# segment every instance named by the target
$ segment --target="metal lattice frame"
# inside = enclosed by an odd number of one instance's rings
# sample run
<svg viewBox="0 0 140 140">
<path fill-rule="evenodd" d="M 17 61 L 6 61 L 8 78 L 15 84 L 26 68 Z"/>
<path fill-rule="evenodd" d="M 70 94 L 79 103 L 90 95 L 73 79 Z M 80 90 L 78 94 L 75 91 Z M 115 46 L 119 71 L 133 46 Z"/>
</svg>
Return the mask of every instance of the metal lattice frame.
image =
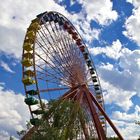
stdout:
<svg viewBox="0 0 140 140">
<path fill-rule="evenodd" d="M 91 120 L 86 127 L 83 124 L 83 128 L 81 138 L 87 139 L 89 134 L 90 135 L 101 140 L 106 140 L 106 120 L 107 120 L 121 140 L 122 138 L 121 136 L 113 124 L 107 116 L 104 111 L 104 102 L 101 88 L 97 73 L 91 57 L 85 44 L 78 32 L 69 20 L 65 17 L 59 13 L 55 12 L 45 12 L 39 15 L 38 15 L 36 19 L 32 20 L 31 24 L 27 30 L 23 46 L 22 67 L 23 72 L 23 76 L 22 80 L 25 88 L 26 96 L 25 102 L 29 107 L 30 112 L 32 117 L 31 122 L 34 126 L 38 122 L 46 108 L 45 109 L 45 104 L 42 99 L 49 100 L 53 98 L 59 98 L 75 100 L 79 102 L 84 109 Z M 34 105 L 38 105 L 39 107 L 35 109 Z"/>
</svg>

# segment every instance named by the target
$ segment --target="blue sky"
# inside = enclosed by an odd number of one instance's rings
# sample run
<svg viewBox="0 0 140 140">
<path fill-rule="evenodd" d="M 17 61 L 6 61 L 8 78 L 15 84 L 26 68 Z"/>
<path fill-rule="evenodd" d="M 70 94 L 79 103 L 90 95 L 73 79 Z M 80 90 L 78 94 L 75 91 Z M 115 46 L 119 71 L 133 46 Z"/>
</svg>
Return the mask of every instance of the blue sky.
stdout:
<svg viewBox="0 0 140 140">
<path fill-rule="evenodd" d="M 139 86 L 140 80 L 140 23 L 140 2 L 137 0 L 97 0 L 99 1 L 93 0 L 53 0 L 41 1 L 37 0 L 31 1 L 23 0 L 25 1 L 13 1 L 8 0 L 1 3 L 0 8 L 0 81 L 0 112 L 1 110 L 0 119 L 0 139 L 7 140 L 10 135 L 16 136 L 15 132 L 24 128 L 26 120 L 30 119 L 30 115 L 27 107 L 24 103 L 24 89 L 21 80 L 22 74 L 20 61 L 21 61 L 23 39 L 24 39 L 25 32 L 32 19 L 36 17 L 39 13 L 52 10 L 57 11 L 65 15 L 74 25 L 82 36 L 89 49 L 91 55 L 94 61 L 100 80 L 103 91 L 106 109 L 106 111 L 123 135 L 126 140 L 136 140 L 140 134 L 140 126 L 135 125 L 135 120 L 140 120 L 140 90 Z M 115 135 L 109 127 L 108 133 L 109 137 Z"/>
</svg>

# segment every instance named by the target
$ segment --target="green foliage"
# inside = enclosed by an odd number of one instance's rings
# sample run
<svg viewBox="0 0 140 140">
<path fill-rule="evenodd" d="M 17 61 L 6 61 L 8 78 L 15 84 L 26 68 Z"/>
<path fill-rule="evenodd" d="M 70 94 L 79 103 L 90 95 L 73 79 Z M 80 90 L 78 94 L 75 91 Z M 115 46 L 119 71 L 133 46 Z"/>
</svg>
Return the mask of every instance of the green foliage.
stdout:
<svg viewBox="0 0 140 140">
<path fill-rule="evenodd" d="M 140 121 L 136 121 L 135 124 L 140 126 Z"/>
<path fill-rule="evenodd" d="M 109 137 L 111 138 L 107 138 L 107 140 L 119 140 L 119 138 L 115 137 Z"/>
<path fill-rule="evenodd" d="M 17 131 L 17 134 L 22 137 L 23 136 L 26 134 L 26 130 L 20 130 L 22 131 Z"/>
<path fill-rule="evenodd" d="M 27 121 L 26 124 L 26 129 L 25 130 L 17 131 L 18 136 L 23 137 L 28 131 L 32 126 L 30 122 Z"/>
<path fill-rule="evenodd" d="M 15 140 L 11 135 L 9 140 Z"/>
<path fill-rule="evenodd" d="M 140 121 L 136 120 L 135 123 L 135 124 L 140 126 Z M 139 140 L 140 140 L 140 135 L 138 139 Z"/>
<path fill-rule="evenodd" d="M 53 100 L 48 103 L 48 110 L 44 115 L 41 121 L 41 123 L 38 131 L 34 132 L 31 139 L 29 140 L 65 140 L 69 139 L 71 140 L 77 137 L 78 133 L 80 132 L 81 124 L 83 124 L 87 121 L 83 110 L 81 108 L 79 104 L 79 103 L 66 100 Z"/>
</svg>

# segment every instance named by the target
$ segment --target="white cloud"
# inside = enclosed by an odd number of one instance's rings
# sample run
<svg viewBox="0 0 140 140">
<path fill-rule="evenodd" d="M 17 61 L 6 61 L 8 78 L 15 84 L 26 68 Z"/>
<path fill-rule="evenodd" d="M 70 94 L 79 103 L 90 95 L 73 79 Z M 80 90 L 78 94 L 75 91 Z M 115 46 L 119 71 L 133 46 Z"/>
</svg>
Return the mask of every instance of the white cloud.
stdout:
<svg viewBox="0 0 140 140">
<path fill-rule="evenodd" d="M 9 134 L 8 132 L 2 130 L 1 132 L 0 130 L 0 140 L 9 140 L 10 139 Z M 19 140 L 19 139 L 13 136 L 11 137 L 15 140 Z"/>
<path fill-rule="evenodd" d="M 1 132 L 0 130 L 0 139 L 5 140 L 9 140 L 9 136 L 8 132 L 2 130 Z"/>
<path fill-rule="evenodd" d="M 98 70 L 99 76 L 103 78 L 106 82 L 107 81 L 113 85 L 117 87 L 122 89 L 127 90 L 133 91 L 134 89 L 134 80 L 135 80 L 131 73 L 128 69 L 126 69 L 120 72 L 117 67 L 114 66 L 110 64 L 103 64 L 99 66 L 97 70 Z"/>
<path fill-rule="evenodd" d="M 39 0 L 31 1 L 26 1 L 28 0 L 22 1 L 15 1 L 13 2 L 9 0 L 8 1 L 4 1 L 0 6 L 0 16 L 1 20 L 0 25 L 0 36 L 1 36 L 0 40 L 1 44 L 0 48 L 0 52 L 3 52 L 16 58 L 21 58 L 22 49 L 22 45 L 25 34 L 25 31 L 28 26 L 29 25 L 31 20 L 35 18 L 36 16 L 37 15 L 45 11 L 49 11 L 53 10 L 58 11 L 72 21 L 82 36 L 85 40 L 86 41 L 90 43 L 94 38 L 98 39 L 98 37 L 101 31 L 98 29 L 92 28 L 90 27 L 91 19 L 96 21 L 103 25 L 110 23 L 110 21 L 116 20 L 117 16 L 117 15 L 116 11 L 112 10 L 112 2 L 109 0 L 105 1 L 101 0 L 98 2 L 94 0 L 92 1 L 93 5 L 92 3 L 91 5 L 91 1 L 80 1 L 80 4 L 81 2 L 83 8 L 79 13 L 71 14 L 65 9 L 65 6 L 62 6 L 57 3 L 53 0 L 44 1 L 46 0 L 44 0 L 40 2 Z"/>
<path fill-rule="evenodd" d="M 5 83 L 4 82 L 0 82 L 0 86 L 5 86 Z"/>
<path fill-rule="evenodd" d="M 90 51 L 93 55 L 104 54 L 108 57 L 116 60 L 121 56 L 122 52 L 121 49 L 122 51 L 122 46 L 121 42 L 117 39 L 115 42 L 114 40 L 111 46 L 103 47 L 99 47 L 89 48 Z"/>
<path fill-rule="evenodd" d="M 22 47 L 24 35 L 24 31 L 21 30 L 23 29 L 18 29 L 10 27 L 2 26 L 0 22 L 0 36 L 1 36 L 0 41 L 0 43 L 1 41 L 0 52 L 4 53 L 3 52 L 10 56 L 14 57 L 15 58 L 20 58 L 21 56 L 22 51 Z"/>
<path fill-rule="evenodd" d="M 101 84 L 104 92 L 103 91 L 104 95 L 104 99 L 106 104 L 111 104 L 113 103 L 120 107 L 124 110 L 126 111 L 130 109 L 130 107 L 134 106 L 133 105 L 133 101 L 132 103 L 131 98 L 132 97 L 137 94 L 134 92 L 127 91 L 120 88 L 114 85 L 113 85 L 110 83 L 101 79 L 99 80 L 101 80 Z"/>
<path fill-rule="evenodd" d="M 26 29 L 29 25 L 32 19 L 33 19 L 39 14 L 47 10 L 48 11 L 58 11 L 72 21 L 78 30 L 88 42 L 92 41 L 94 38 L 98 38 L 98 36 L 100 32 L 100 30 L 95 29 L 91 29 L 90 24 L 85 15 L 82 11 L 77 14 L 70 14 L 65 8 L 65 6 L 62 6 L 57 3 L 53 0 L 46 0 L 48 1 L 43 0 L 40 2 L 39 0 L 31 1 L 26 1 L 28 0 L 22 1 L 15 1 L 13 2 L 9 0 L 8 1 L 4 1 L 0 6 L 0 20 L 1 18 L 0 27 L 0 36 L 1 36 L 0 40 L 1 44 L 0 48 L 0 52 L 3 52 L 16 58 L 21 58 L 22 50 L 22 45 L 25 34 Z"/>
<path fill-rule="evenodd" d="M 24 100 L 24 96 L 20 94 L 16 94 L 14 91 L 10 90 L 5 90 L 3 86 L 1 84 L 0 87 L 0 108 L 1 112 L 0 119 L 0 139 L 5 140 L 7 140 L 9 136 L 15 135 L 16 137 L 16 131 L 19 131 L 24 129 L 26 122 L 27 121 L 29 120 L 29 116 L 30 116 L 27 105 L 25 105 Z"/>
<path fill-rule="evenodd" d="M 65 9 L 65 7 L 61 6 L 54 1 L 55 0 L 48 0 L 47 2 L 44 0 L 43 0 L 40 2 L 39 0 L 31 1 L 26 1 L 28 0 L 22 1 L 16 1 L 13 3 L 12 1 L 8 0 L 8 1 L 1 3 L 0 9 L 2 10 L 0 11 L 6 11 L 2 13 L 0 13 L 1 21 L 1 23 L 0 24 L 7 27 L 11 28 L 15 27 L 13 28 L 21 29 L 25 31 L 27 27 L 30 23 L 30 21 L 36 17 L 36 15 L 40 14 L 41 13 L 46 11 L 50 11 L 55 10 L 60 12 L 67 16 L 68 12 Z M 6 9 L 8 8 L 9 10 Z"/>
<path fill-rule="evenodd" d="M 140 118 L 140 106 L 136 105 L 135 107 L 135 111 L 131 113 L 122 112 L 118 111 L 114 111 L 112 114 L 112 116 L 114 119 L 117 118 L 117 120 L 125 121 L 128 122 L 135 123 L 137 119 L 138 121 Z"/>
<path fill-rule="evenodd" d="M 126 0 L 126 2 L 132 3 L 132 0 Z"/>
<path fill-rule="evenodd" d="M 71 6 L 74 5 L 76 1 L 74 0 L 70 0 L 70 4 Z"/>
<path fill-rule="evenodd" d="M 0 61 L 0 66 L 6 71 L 11 73 L 15 73 L 8 65 L 8 64 L 2 61 Z"/>
<path fill-rule="evenodd" d="M 82 10 L 81 12 L 73 14 L 68 16 L 69 20 L 70 18 L 72 22 L 82 37 L 85 41 L 86 42 L 91 43 L 91 41 L 95 40 L 93 39 L 98 39 L 99 35 L 101 32 L 101 30 L 99 29 L 94 28 L 92 29 L 90 25 L 90 20 L 89 22 L 84 12 Z"/>
<path fill-rule="evenodd" d="M 134 5 L 135 9 L 136 8 L 140 6 L 140 1 L 138 0 L 128 0 L 126 1 Z"/>
<path fill-rule="evenodd" d="M 119 120 L 116 119 L 118 118 L 116 118 L 112 119 L 113 122 L 118 129 L 122 136 L 125 140 L 137 140 L 139 136 L 140 130 L 138 125 L 137 125 L 133 122 L 127 122 Z M 115 136 L 114 132 L 113 131 L 109 126 L 108 128 L 108 136 Z"/>
<path fill-rule="evenodd" d="M 90 48 L 90 52 L 95 55 L 95 56 L 99 54 L 103 54 L 112 59 L 116 60 L 115 64 L 111 64 L 107 62 L 105 63 L 107 64 L 101 63 L 100 66 L 98 68 L 100 75 L 104 80 L 109 82 L 124 90 L 134 91 L 137 92 L 137 95 L 140 96 L 140 91 L 139 87 L 140 79 L 139 72 L 140 74 L 140 50 L 134 50 L 132 51 L 127 48 L 124 47 L 119 40 L 117 40 L 112 43 L 112 46 L 102 47 L 104 48 L 100 47 Z"/>
<path fill-rule="evenodd" d="M 12 57 L 21 58 L 22 49 L 22 45 L 25 34 L 25 31 L 26 29 L 29 25 L 32 19 L 34 19 L 36 16 L 37 15 L 47 10 L 48 11 L 54 10 L 58 11 L 66 16 L 67 16 L 68 13 L 63 6 L 61 6 L 53 1 L 54 0 L 48 0 L 46 1 L 44 0 L 40 2 L 39 0 L 31 1 L 26 1 L 28 0 L 22 1 L 16 1 L 12 2 L 11 0 L 7 0 L 9 1 L 5 1 L 0 4 L 0 20 L 1 18 L 0 27 L 0 37 L 1 35 L 0 42 L 1 42 L 0 51 L 12 56 Z"/>
<path fill-rule="evenodd" d="M 128 113 L 129 112 L 114 111 L 112 114 L 112 119 L 114 123 L 119 130 L 123 137 L 127 140 L 137 140 L 139 136 L 140 132 L 139 126 L 135 124 L 136 120 L 139 120 L 140 116 L 140 106 L 136 105 L 134 109 L 134 112 Z M 114 134 L 112 130 L 108 127 L 109 133 L 108 135 L 113 136 Z"/>
<path fill-rule="evenodd" d="M 119 63 L 120 67 L 124 69 L 125 70 L 121 73 L 126 77 L 128 78 L 123 79 L 127 81 L 126 83 L 128 83 L 127 88 L 131 90 L 137 91 L 137 95 L 139 95 L 140 97 L 140 91 L 138 82 L 139 84 L 140 82 L 140 75 L 139 77 L 140 69 L 140 65 L 139 61 L 140 55 L 140 50 L 136 50 L 132 51 L 128 52 L 130 53 L 126 53 L 120 57 L 120 61 Z M 130 72 L 125 75 L 124 71 L 127 71 Z"/>
<path fill-rule="evenodd" d="M 133 13 L 126 21 L 124 27 L 125 25 L 126 30 L 122 32 L 124 33 L 123 34 L 134 41 L 140 46 L 140 27 L 139 29 L 140 25 L 140 17 L 139 19 L 140 15 L 140 1 L 136 0 L 132 1 L 132 2 L 135 8 L 133 9 Z"/>
<path fill-rule="evenodd" d="M 106 81 L 110 83 L 115 87 L 122 90 L 121 91 L 121 92 L 125 91 L 129 91 L 124 93 L 128 93 L 131 92 L 130 94 L 130 95 L 134 95 L 132 94 L 131 93 L 136 93 L 136 95 L 140 97 L 140 91 L 139 87 L 140 79 L 139 74 L 140 70 L 135 61 L 131 61 L 128 59 L 129 60 L 125 63 L 126 62 L 122 62 L 125 60 L 121 60 L 119 67 L 122 67 L 120 68 L 124 70 L 119 71 L 118 65 L 114 66 L 110 64 L 109 63 L 100 65 L 97 69 L 100 77 Z M 128 68 L 127 63 L 128 63 L 130 62 L 130 68 Z"/>
<path fill-rule="evenodd" d="M 133 51 L 129 51 L 129 53 L 127 53 L 125 52 L 120 58 L 120 65 L 122 68 L 129 69 L 131 72 L 136 71 L 140 71 L 139 59 L 140 57 L 140 50 L 135 50 Z"/>
<path fill-rule="evenodd" d="M 83 11 L 84 9 L 87 14 L 87 19 L 90 20 L 94 20 L 100 24 L 103 25 L 107 25 L 111 23 L 111 22 L 116 20 L 118 16 L 117 12 L 114 10 L 112 10 L 113 4 L 110 0 L 105 0 L 107 1 L 101 0 L 85 0 L 87 1 L 83 0 L 79 0 L 81 1 L 77 1 L 82 4 L 83 9 Z"/>
<path fill-rule="evenodd" d="M 112 64 L 108 63 L 105 65 L 103 62 L 102 65 L 99 67 L 102 69 L 109 70 L 113 70 L 114 68 L 114 66 Z"/>
</svg>

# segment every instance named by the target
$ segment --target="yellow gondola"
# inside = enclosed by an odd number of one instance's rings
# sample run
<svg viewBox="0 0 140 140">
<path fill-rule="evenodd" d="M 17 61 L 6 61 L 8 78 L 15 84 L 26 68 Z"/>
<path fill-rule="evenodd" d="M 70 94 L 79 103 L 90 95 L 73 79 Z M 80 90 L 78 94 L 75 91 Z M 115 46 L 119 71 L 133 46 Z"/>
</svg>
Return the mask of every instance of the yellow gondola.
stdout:
<svg viewBox="0 0 140 140">
<path fill-rule="evenodd" d="M 28 31 L 26 35 L 26 37 L 30 38 L 30 39 L 34 40 L 35 36 L 35 35 L 34 31 Z"/>
<path fill-rule="evenodd" d="M 29 58 L 27 59 L 32 59 L 33 58 L 33 54 L 30 52 L 26 52 L 28 53 L 24 53 L 23 56 L 25 59 Z"/>
<path fill-rule="evenodd" d="M 23 66 L 28 67 L 32 66 L 33 64 L 33 62 L 29 59 L 23 59 L 21 62 Z"/>
<path fill-rule="evenodd" d="M 34 80 L 30 77 L 26 77 L 22 79 L 22 82 L 25 84 L 23 85 L 28 85 L 35 84 L 35 80 Z"/>
<path fill-rule="evenodd" d="M 33 50 L 33 47 L 31 43 L 27 43 L 25 42 L 23 46 L 23 49 L 27 51 L 28 51 L 28 52 Z"/>
<path fill-rule="evenodd" d="M 26 70 L 25 72 L 24 70 L 24 75 L 32 77 L 36 75 L 35 74 L 34 71 L 30 70 Z"/>
<path fill-rule="evenodd" d="M 40 28 L 40 26 L 38 22 L 33 22 L 35 23 L 32 23 L 28 29 L 28 31 L 32 31 L 31 30 L 33 31 L 34 30 L 39 30 Z"/>
<path fill-rule="evenodd" d="M 97 100 L 98 99 L 101 99 L 102 97 L 102 95 L 96 95 Z"/>
</svg>

